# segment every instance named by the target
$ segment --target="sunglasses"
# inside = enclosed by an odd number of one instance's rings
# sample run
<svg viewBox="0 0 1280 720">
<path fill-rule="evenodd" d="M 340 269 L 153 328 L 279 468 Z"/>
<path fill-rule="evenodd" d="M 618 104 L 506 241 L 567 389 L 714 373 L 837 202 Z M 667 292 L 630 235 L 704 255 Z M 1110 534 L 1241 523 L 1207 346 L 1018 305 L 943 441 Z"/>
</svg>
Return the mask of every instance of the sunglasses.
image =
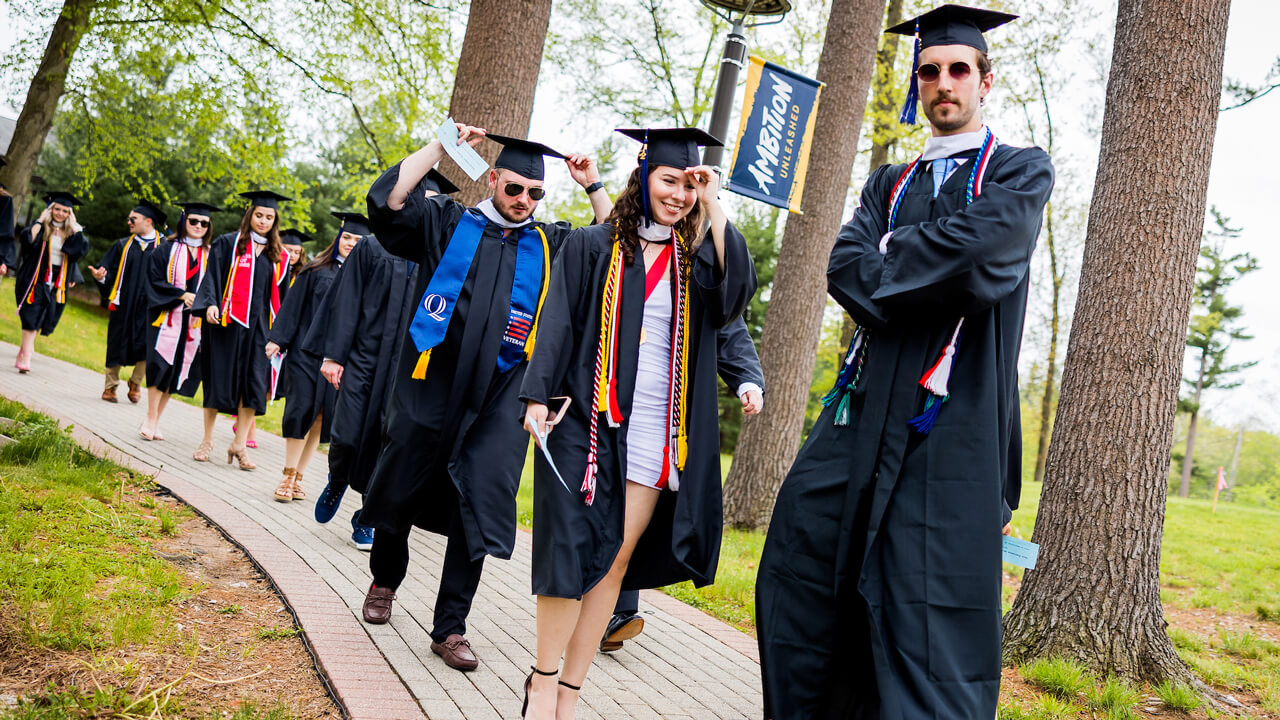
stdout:
<svg viewBox="0 0 1280 720">
<path fill-rule="evenodd" d="M 546 191 L 541 187 L 527 187 L 517 183 L 511 182 L 507 182 L 504 187 L 505 194 L 511 197 L 517 197 L 523 192 L 527 191 L 529 196 L 532 200 L 537 201 L 544 197 Z"/>
<path fill-rule="evenodd" d="M 938 64 L 928 63 L 919 66 L 917 70 L 917 76 L 921 82 L 930 83 L 939 81 L 943 69 Z M 949 64 L 947 68 L 948 74 L 953 80 L 962 81 L 969 77 L 972 71 L 971 66 L 967 63 L 962 61 Z"/>
<path fill-rule="evenodd" d="M 193 226 L 200 227 L 210 227 L 210 220 L 199 219 L 195 218 L 187 218 L 187 223 Z"/>
</svg>

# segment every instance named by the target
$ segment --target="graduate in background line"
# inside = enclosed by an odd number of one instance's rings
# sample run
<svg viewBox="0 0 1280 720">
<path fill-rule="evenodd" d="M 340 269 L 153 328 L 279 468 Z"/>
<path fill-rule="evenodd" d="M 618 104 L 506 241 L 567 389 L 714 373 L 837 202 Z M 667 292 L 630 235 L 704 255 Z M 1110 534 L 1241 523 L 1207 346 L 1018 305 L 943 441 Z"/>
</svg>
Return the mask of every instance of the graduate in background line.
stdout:
<svg viewBox="0 0 1280 720">
<path fill-rule="evenodd" d="M 994 718 L 1001 676 L 1001 535 L 1016 504 L 1019 438 L 1017 368 L 1029 283 L 1029 265 L 1055 176 L 1045 151 L 1000 144 L 982 120 L 981 104 L 994 82 L 983 32 L 1014 19 L 1005 14 L 948 4 L 888 30 L 918 37 L 918 53 L 903 121 L 914 120 L 917 93 L 933 134 L 911 164 L 884 166 L 871 172 L 853 217 L 838 233 L 827 272 L 829 292 L 860 326 L 835 386 L 780 490 L 759 567 L 756 605 L 766 719 L 836 718 L 889 720 Z"/>
<path fill-rule="evenodd" d="M 551 262 L 569 228 L 568 223 L 542 223 L 533 217 L 544 190 L 544 155 L 564 159 L 573 179 L 588 193 L 598 220 L 610 207 L 594 162 L 582 155 L 565 156 L 539 143 L 489 135 L 504 146 L 488 176 L 492 197 L 470 209 L 441 194 L 427 199 L 418 189 L 421 180 L 446 152 L 437 139 L 383 174 L 371 187 L 367 200 L 373 231 L 387 251 L 418 264 L 414 295 L 417 306 L 404 338 L 386 418 L 383 446 L 370 482 L 360 522 L 376 528 L 370 562 L 373 578 L 361 613 L 368 623 L 388 622 L 395 594 L 408 568 L 408 536 L 413 525 L 448 536 L 433 624 L 431 649 L 455 670 L 473 670 L 479 663 L 466 638 L 466 622 L 487 556 L 510 558 L 516 539 L 516 495 L 528 442 L 517 421 L 521 407 L 517 395 L 529 352 L 535 345 Z M 459 124 L 459 143 L 477 144 L 486 136 L 482 129 Z"/>
<path fill-rule="evenodd" d="M 549 406 L 558 395 L 572 398 L 546 442 L 566 488 L 539 453 L 535 455 L 533 591 L 537 596 L 537 663 L 526 683 L 528 719 L 572 719 L 580 689 L 622 589 L 654 588 L 690 579 L 698 587 L 715 581 L 722 527 L 717 360 L 717 331 L 740 318 L 756 289 L 756 275 L 743 236 L 729 223 L 717 198 L 718 176 L 700 161 L 698 146 L 720 142 L 697 128 L 622 130 L 642 143 L 637 166 L 605 222 L 572 232 L 556 262 L 537 347 L 519 392 L 527 402 L 526 425 L 535 434 L 546 434 Z"/>
<path fill-rule="evenodd" d="M 22 373 L 29 372 L 36 334 L 51 335 L 56 328 L 65 306 L 67 289 L 83 281 L 77 263 L 89 248 L 89 243 L 75 217 L 74 208 L 80 202 L 68 192 L 55 191 L 45 195 L 46 208 L 35 222 L 19 236 L 20 258 L 14 290 L 22 331 L 21 345 L 14 365 Z"/>
<path fill-rule="evenodd" d="M 127 397 L 132 404 L 139 402 L 146 372 L 148 311 L 147 272 L 150 253 L 166 220 L 166 215 L 159 207 L 147 200 L 141 200 L 127 217 L 130 235 L 119 239 L 109 248 L 97 266 L 89 266 L 90 272 L 98 283 L 104 302 L 110 313 L 107 331 L 103 400 L 116 404 L 121 367 L 132 368 L 127 384 Z"/>
<path fill-rule="evenodd" d="M 206 270 L 211 236 L 211 215 L 220 209 L 205 202 L 177 203 L 184 209 L 178 220 L 178 229 L 172 237 L 158 241 L 148 258 L 147 279 L 148 314 L 147 337 L 148 354 L 146 368 L 148 412 L 139 434 L 144 440 L 164 440 L 159 428 L 159 420 L 171 395 L 176 393 L 185 397 L 193 397 L 200 384 L 200 367 L 198 360 L 201 338 L 201 317 L 192 310 L 197 290 Z"/>
<path fill-rule="evenodd" d="M 325 322 L 315 322 L 304 345 L 322 358 L 321 373 L 337 390 L 328 452 L 329 482 L 315 503 L 314 517 L 321 524 L 331 521 L 348 486 L 364 495 L 382 444 L 384 417 L 404 335 L 418 299 L 413 295 L 415 263 L 388 253 L 374 236 L 368 236 L 357 245 L 337 275 L 325 304 L 327 315 Z M 434 168 L 422 180 L 419 190 L 425 198 L 456 193 L 458 188 Z M 374 529 L 359 523 L 359 510 L 352 517 L 352 541 L 358 550 L 371 551 Z"/>
<path fill-rule="evenodd" d="M 193 458 L 207 461 L 212 447 L 212 433 L 218 411 L 237 415 L 235 439 L 227 451 L 227 462 L 236 461 L 241 470 L 257 469 L 244 450 L 251 419 L 265 412 L 270 386 L 270 362 L 265 353 L 266 337 L 280 309 L 280 288 L 286 281 L 288 257 L 279 239 L 279 202 L 291 200 L 270 190 L 240 193 L 251 202 L 237 231 L 217 237 L 213 242 L 205 276 L 198 289 L 194 310 L 204 315 L 202 363 L 204 419 L 205 435 Z"/>
<path fill-rule="evenodd" d="M 355 213 L 332 213 L 342 222 L 335 240 L 300 271 L 277 320 L 269 333 L 265 351 L 269 359 L 284 352 L 282 375 L 288 369 L 291 385 L 282 422 L 282 433 L 286 440 L 286 455 L 282 478 L 274 493 L 275 500 L 282 503 L 306 498 L 300 482 L 318 443 L 328 443 L 336 392 L 320 375 L 321 356 L 308 351 L 303 342 L 313 322 L 321 318 L 320 310 L 338 271 L 352 250 L 369 232 L 366 217 Z"/>
</svg>

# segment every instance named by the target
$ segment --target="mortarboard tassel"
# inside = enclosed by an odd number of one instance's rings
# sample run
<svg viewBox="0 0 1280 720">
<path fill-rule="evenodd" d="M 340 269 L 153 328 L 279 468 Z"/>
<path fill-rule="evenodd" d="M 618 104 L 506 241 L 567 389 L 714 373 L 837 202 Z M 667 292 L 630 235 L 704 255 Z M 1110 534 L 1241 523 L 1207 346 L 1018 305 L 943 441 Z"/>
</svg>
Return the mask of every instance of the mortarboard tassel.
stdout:
<svg viewBox="0 0 1280 720">
<path fill-rule="evenodd" d="M 919 21 L 917 18 L 913 40 L 913 62 L 907 95 L 900 116 L 900 124 L 915 124 L 919 96 L 918 77 L 917 73 L 919 65 L 920 50 Z"/>
<path fill-rule="evenodd" d="M 643 211 L 646 228 L 653 223 L 648 188 L 648 164 L 647 160 L 649 137 L 648 129 L 645 129 L 644 140 L 640 150 L 639 158 L 640 164 L 640 175 L 639 182 L 641 190 Z"/>
</svg>

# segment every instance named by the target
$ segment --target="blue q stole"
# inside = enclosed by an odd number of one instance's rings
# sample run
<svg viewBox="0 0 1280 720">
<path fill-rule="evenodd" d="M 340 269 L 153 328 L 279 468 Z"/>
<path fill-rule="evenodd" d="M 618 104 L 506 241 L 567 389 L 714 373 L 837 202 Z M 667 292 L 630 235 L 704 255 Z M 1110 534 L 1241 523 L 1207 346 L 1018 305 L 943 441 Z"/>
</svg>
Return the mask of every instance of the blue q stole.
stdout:
<svg viewBox="0 0 1280 720">
<path fill-rule="evenodd" d="M 460 218 L 440 263 L 429 281 L 409 327 L 409 334 L 416 348 L 422 355 L 413 374 L 415 380 L 424 377 L 430 351 L 444 339 L 461 290 L 467 276 L 488 220 L 473 209 L 468 209 Z M 504 372 L 515 366 L 522 358 L 538 309 L 544 262 L 544 248 L 537 230 L 531 224 L 521 229 L 518 237 L 517 256 L 507 325 L 497 361 L 498 370 Z"/>
</svg>

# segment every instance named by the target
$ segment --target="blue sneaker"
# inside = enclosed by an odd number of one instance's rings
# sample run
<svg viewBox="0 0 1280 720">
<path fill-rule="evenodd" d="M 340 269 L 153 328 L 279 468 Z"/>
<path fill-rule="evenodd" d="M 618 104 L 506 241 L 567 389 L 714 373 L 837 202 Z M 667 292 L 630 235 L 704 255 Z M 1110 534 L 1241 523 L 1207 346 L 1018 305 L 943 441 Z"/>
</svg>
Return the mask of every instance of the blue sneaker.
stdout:
<svg viewBox="0 0 1280 720">
<path fill-rule="evenodd" d="M 314 517 L 317 522 L 323 524 L 327 523 L 334 517 L 340 504 L 346 489 L 346 485 L 338 486 L 331 481 L 326 484 L 324 489 L 317 499 L 314 510 Z"/>
<path fill-rule="evenodd" d="M 371 551 L 373 544 L 374 530 L 373 528 L 356 525 L 353 521 L 352 541 L 357 549 L 361 551 Z"/>
</svg>

